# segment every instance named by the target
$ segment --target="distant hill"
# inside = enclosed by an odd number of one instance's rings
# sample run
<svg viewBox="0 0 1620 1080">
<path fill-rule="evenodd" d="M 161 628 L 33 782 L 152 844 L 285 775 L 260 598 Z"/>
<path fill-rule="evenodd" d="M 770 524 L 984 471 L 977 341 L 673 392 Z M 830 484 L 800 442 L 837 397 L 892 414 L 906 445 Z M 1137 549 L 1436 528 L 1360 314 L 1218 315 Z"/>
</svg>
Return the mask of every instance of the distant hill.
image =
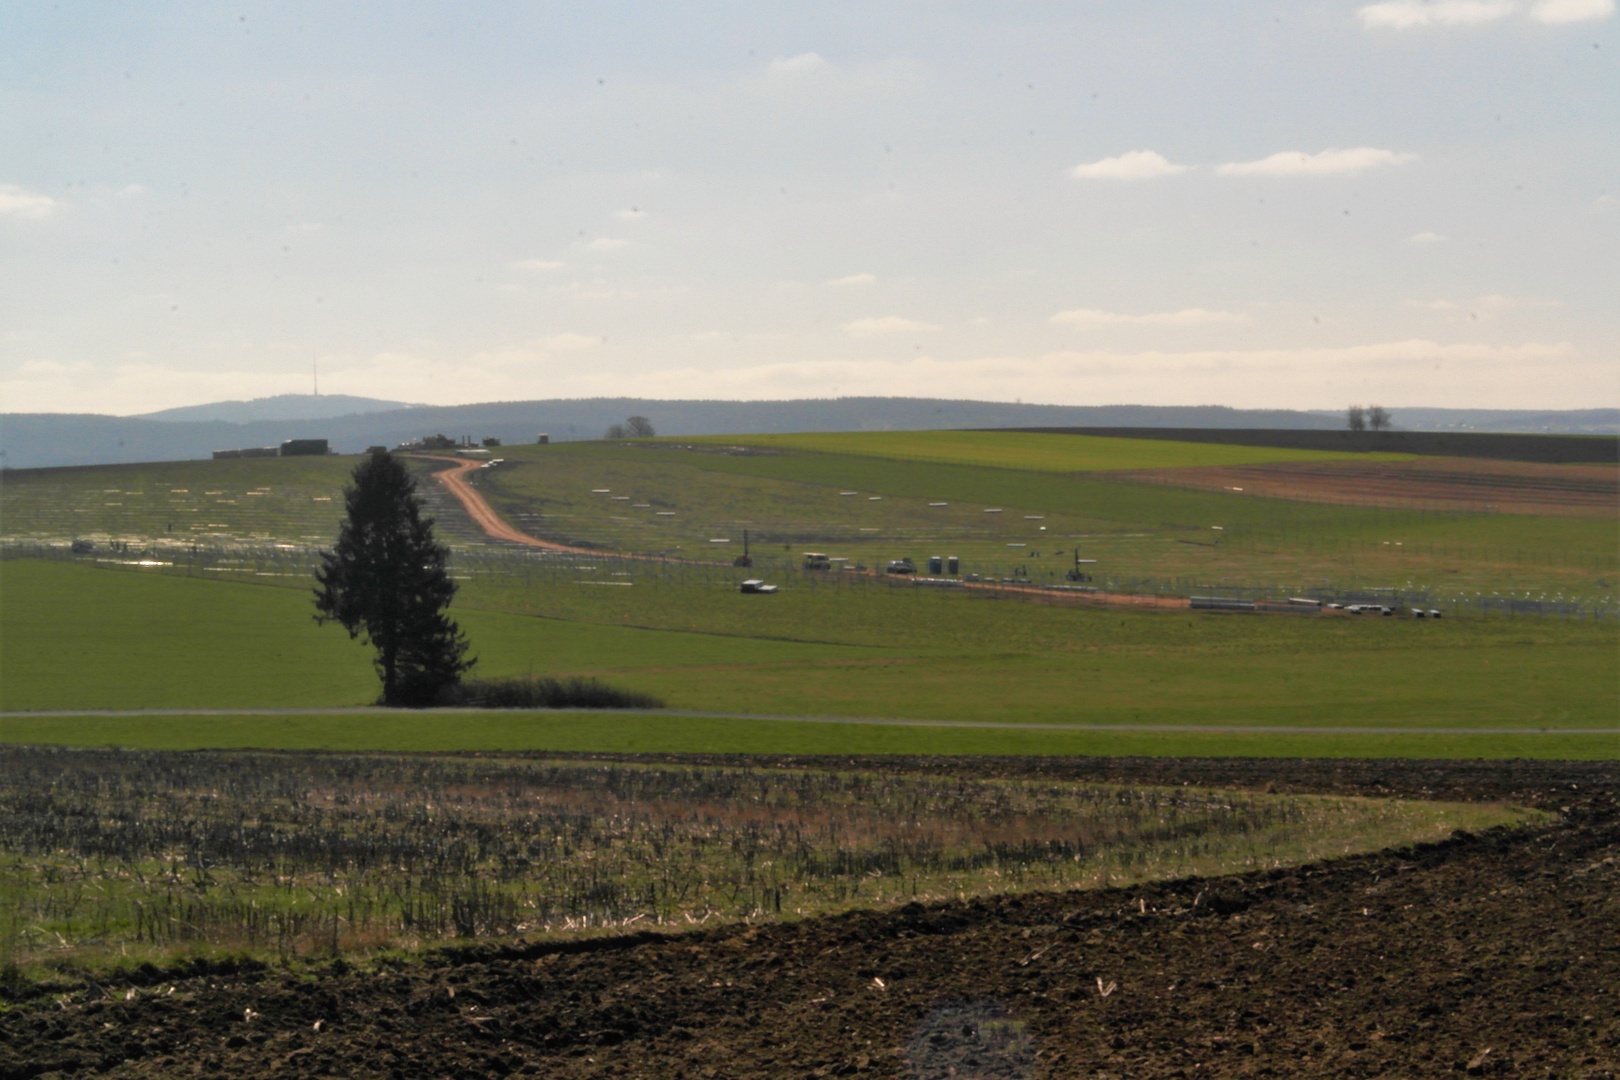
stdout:
<svg viewBox="0 0 1620 1080">
<path fill-rule="evenodd" d="M 601 438 L 606 428 L 633 415 L 646 415 L 663 435 L 735 434 L 843 430 L 893 430 L 1074 425 L 1321 428 L 1337 425 L 1337 419 L 1287 410 L 1237 410 L 1224 407 L 1169 407 L 1135 406 L 1072 407 L 912 398 L 854 398 L 745 402 L 602 398 L 490 403 L 445 407 L 425 406 L 324 418 L 303 418 L 230 423 L 219 420 L 105 416 L 89 414 L 0 414 L 0 448 L 7 468 L 113 463 L 207 457 L 214 449 L 275 445 L 289 438 L 324 437 L 340 452 L 356 452 L 370 445 L 393 445 L 432 433 L 530 443 L 543 431 L 555 441 Z"/>
<path fill-rule="evenodd" d="M 358 414 L 367 414 L 412 408 L 408 403 L 344 395 L 318 395 L 284 394 L 244 401 L 227 401 L 175 408 L 139 415 L 139 419 L 163 421 L 196 422 L 218 421 L 241 424 L 263 421 L 325 419 Z"/>
<path fill-rule="evenodd" d="M 449 407 L 423 406 L 334 416 L 228 422 L 218 419 L 173 419 L 174 410 L 142 418 L 78 414 L 0 414 L 0 451 L 7 468 L 203 458 L 216 449 L 274 445 L 290 438 L 327 438 L 340 452 L 356 452 L 371 444 L 393 445 L 431 433 L 527 443 L 544 431 L 555 441 L 600 438 L 607 426 L 634 414 L 648 417 L 661 435 L 729 434 L 1016 427 L 1260 428 L 1334 431 L 1343 425 L 1340 414 L 1282 410 L 1243 410 L 1217 406 L 1055 406 L 937 399 L 870 397 L 753 402 L 611 398 L 489 403 Z M 1608 433 L 1620 433 L 1620 411 L 1593 410 L 1575 414 L 1537 413 L 1543 417 L 1577 415 L 1581 424 L 1601 422 L 1600 412 L 1610 415 Z M 1477 424 L 1482 412 L 1467 411 Z M 1481 426 L 1458 430 L 1500 430 Z M 1403 410 L 1391 409 L 1400 422 Z"/>
</svg>

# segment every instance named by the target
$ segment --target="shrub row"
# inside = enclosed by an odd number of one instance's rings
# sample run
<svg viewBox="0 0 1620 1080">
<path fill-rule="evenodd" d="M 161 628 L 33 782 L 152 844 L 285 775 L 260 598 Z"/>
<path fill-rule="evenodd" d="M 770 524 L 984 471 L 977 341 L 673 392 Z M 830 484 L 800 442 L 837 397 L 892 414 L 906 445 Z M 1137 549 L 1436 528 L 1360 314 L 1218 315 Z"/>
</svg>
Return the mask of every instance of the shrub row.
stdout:
<svg viewBox="0 0 1620 1080">
<path fill-rule="evenodd" d="M 509 709 L 536 708 L 558 709 L 575 708 L 598 709 L 652 709 L 665 707 L 664 701 L 652 695 L 611 686 L 594 678 L 517 677 L 494 679 L 467 678 L 441 692 L 439 704 L 446 705 Z"/>
</svg>

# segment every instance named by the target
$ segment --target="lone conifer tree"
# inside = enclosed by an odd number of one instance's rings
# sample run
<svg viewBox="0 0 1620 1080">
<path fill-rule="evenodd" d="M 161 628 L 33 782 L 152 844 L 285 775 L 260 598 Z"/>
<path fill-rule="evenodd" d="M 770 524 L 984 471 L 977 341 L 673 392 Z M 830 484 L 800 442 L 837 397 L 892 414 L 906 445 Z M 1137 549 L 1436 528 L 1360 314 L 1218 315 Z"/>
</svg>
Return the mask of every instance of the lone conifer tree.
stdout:
<svg viewBox="0 0 1620 1080">
<path fill-rule="evenodd" d="M 381 449 L 370 454 L 353 472 L 353 486 L 344 490 L 347 514 L 334 550 L 321 553 L 322 563 L 316 574 L 315 602 L 318 622 L 337 621 L 354 639 L 363 635 L 376 648 L 376 666 L 383 682 L 382 704 L 417 706 L 432 704 L 444 689 L 454 686 L 475 661 L 464 658 L 468 647 L 457 625 L 443 613 L 457 590 L 446 570 L 448 549 L 434 541 L 431 518 L 422 518 L 414 481 L 403 463 Z"/>
</svg>

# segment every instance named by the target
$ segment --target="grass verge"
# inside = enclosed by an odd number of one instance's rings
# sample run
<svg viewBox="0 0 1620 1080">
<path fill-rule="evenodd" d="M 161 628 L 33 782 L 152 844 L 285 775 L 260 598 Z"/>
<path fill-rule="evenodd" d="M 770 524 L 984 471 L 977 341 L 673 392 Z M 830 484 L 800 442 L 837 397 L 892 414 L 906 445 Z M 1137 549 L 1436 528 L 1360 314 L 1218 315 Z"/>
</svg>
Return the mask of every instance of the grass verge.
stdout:
<svg viewBox="0 0 1620 1080">
<path fill-rule="evenodd" d="M 1620 737 L 1611 730 L 1577 734 L 1325 732 L 1302 728 L 1293 731 L 1063 730 L 984 726 L 922 726 L 813 720 L 730 718 L 588 712 L 504 713 L 497 715 L 454 713 L 369 714 L 68 716 L 0 718 L 0 743 L 183 750 L 238 748 L 345 751 L 541 751 L 646 753 L 1050 755 L 1232 757 L 1620 760 Z"/>
</svg>

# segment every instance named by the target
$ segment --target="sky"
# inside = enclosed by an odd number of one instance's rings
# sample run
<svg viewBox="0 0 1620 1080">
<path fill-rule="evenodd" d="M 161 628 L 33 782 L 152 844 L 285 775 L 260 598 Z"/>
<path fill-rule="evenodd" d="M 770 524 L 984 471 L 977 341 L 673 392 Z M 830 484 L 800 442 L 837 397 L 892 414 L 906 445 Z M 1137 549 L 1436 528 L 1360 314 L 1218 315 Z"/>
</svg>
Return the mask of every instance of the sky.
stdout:
<svg viewBox="0 0 1620 1080">
<path fill-rule="evenodd" d="M 1620 46 L 1614 0 L 1387 0 L 1383 2 L 755 3 L 63 2 L 0 6 L 0 411 L 134 413 L 225 399 L 318 390 L 429 404 L 592 396 L 749 399 L 902 395 L 1081 405 L 1136 404 L 1335 409 L 1351 404 L 1557 409 L 1620 406 Z"/>
</svg>

